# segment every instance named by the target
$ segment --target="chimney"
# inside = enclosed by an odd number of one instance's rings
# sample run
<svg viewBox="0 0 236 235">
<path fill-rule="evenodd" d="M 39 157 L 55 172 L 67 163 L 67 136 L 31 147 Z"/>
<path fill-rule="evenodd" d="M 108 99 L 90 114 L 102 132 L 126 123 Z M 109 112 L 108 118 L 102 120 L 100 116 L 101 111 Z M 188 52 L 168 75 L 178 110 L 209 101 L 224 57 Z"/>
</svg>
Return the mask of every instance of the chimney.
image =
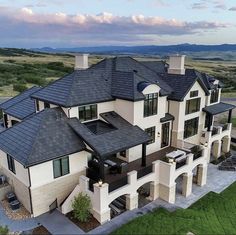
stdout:
<svg viewBox="0 0 236 235">
<path fill-rule="evenodd" d="M 169 57 L 169 64 L 168 73 L 171 74 L 175 74 L 184 75 L 185 73 L 185 55 L 180 55 L 176 54 L 178 55 L 173 55 Z"/>
<path fill-rule="evenodd" d="M 88 68 L 88 58 L 89 54 L 75 54 L 75 70 L 84 70 Z"/>
</svg>

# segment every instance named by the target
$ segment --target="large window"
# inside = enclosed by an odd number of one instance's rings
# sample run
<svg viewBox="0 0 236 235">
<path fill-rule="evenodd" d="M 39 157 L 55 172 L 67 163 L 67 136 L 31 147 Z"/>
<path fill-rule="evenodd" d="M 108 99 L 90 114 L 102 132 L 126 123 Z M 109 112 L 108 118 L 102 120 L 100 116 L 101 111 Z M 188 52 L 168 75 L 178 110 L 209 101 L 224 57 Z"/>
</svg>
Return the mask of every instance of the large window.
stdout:
<svg viewBox="0 0 236 235">
<path fill-rule="evenodd" d="M 50 108 L 50 104 L 46 102 L 44 102 L 44 106 L 45 110 L 46 108 Z"/>
<path fill-rule="evenodd" d="M 194 90 L 196 91 L 191 91 L 190 94 L 191 99 L 193 97 L 197 97 L 198 95 L 198 90 Z"/>
<path fill-rule="evenodd" d="M 53 166 L 54 178 L 57 178 L 63 176 L 67 174 L 69 174 L 69 157 L 67 156 L 59 159 L 54 160 L 53 162 Z"/>
<path fill-rule="evenodd" d="M 94 119 L 98 118 L 97 117 L 97 106 L 96 104 L 94 105 L 90 105 L 79 107 L 79 120 L 82 121 L 86 121 Z"/>
<path fill-rule="evenodd" d="M 154 93 L 146 95 L 145 94 L 144 107 L 144 117 L 146 117 L 157 114 L 158 102 L 158 93 Z"/>
<path fill-rule="evenodd" d="M 198 132 L 198 127 L 199 119 L 198 117 L 196 118 L 185 121 L 184 130 L 184 138 L 186 138 L 196 135 Z"/>
<path fill-rule="evenodd" d="M 220 89 L 216 88 L 215 89 L 211 91 L 210 102 L 211 103 L 213 103 L 218 102 L 219 94 L 219 90 Z"/>
<path fill-rule="evenodd" d="M 151 138 L 151 140 L 146 144 L 151 144 L 155 142 L 155 127 L 156 126 L 145 129 L 145 131 Z"/>
<path fill-rule="evenodd" d="M 8 169 L 14 173 L 15 174 L 16 173 L 15 169 L 15 165 L 14 160 L 10 155 L 7 155 Z"/>
<path fill-rule="evenodd" d="M 201 98 L 194 98 L 196 99 L 191 99 L 186 101 L 186 107 L 185 114 L 190 114 L 196 112 L 198 112 L 200 109 Z"/>
</svg>

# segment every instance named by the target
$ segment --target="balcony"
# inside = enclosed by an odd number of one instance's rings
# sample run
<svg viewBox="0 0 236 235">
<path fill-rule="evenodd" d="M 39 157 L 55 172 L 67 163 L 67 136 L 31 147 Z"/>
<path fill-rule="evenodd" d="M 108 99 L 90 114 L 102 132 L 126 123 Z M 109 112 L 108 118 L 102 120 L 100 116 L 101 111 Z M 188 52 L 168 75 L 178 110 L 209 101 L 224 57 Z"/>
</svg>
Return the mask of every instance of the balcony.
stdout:
<svg viewBox="0 0 236 235">
<path fill-rule="evenodd" d="M 105 162 L 104 167 L 104 174 L 105 172 L 104 182 L 109 184 L 109 192 L 111 192 L 127 184 L 128 184 L 128 180 L 127 173 L 133 171 L 137 171 L 137 178 L 139 179 L 151 173 L 152 171 L 152 163 L 157 160 L 161 160 L 165 161 L 166 155 L 167 154 L 178 149 L 172 147 L 168 147 L 164 149 L 149 155 L 146 158 L 146 166 L 142 166 L 142 158 L 138 159 L 129 163 L 126 162 L 114 156 L 109 157 Z M 99 182 L 98 167 L 99 163 L 92 160 L 88 164 L 87 172 L 87 176 L 90 180 L 89 181 L 89 187 L 92 192 L 93 190 L 93 184 Z M 107 163 L 110 163 L 109 167 Z"/>
</svg>

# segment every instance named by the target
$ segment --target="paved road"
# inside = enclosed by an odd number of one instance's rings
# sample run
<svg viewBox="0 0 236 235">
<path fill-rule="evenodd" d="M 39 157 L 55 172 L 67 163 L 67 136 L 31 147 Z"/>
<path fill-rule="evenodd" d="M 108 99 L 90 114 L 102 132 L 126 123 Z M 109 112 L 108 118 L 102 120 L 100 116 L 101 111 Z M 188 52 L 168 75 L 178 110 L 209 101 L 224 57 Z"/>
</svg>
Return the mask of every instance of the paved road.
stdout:
<svg viewBox="0 0 236 235">
<path fill-rule="evenodd" d="M 233 101 L 236 102 L 236 97 L 232 97 L 228 98 L 221 98 L 221 101 L 225 102 L 229 101 Z"/>
</svg>

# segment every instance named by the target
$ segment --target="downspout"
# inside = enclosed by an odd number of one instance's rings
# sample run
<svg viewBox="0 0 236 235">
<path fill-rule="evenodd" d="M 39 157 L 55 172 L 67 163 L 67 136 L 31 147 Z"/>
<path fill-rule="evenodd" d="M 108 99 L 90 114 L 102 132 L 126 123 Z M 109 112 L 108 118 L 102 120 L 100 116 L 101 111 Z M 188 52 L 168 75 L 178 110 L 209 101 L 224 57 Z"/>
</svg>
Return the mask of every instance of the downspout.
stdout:
<svg viewBox="0 0 236 235">
<path fill-rule="evenodd" d="M 28 168 L 29 183 L 29 188 L 28 186 L 30 200 L 31 214 L 32 216 L 33 214 L 33 207 L 32 202 L 31 187 L 31 180 L 30 169 L 28 166 L 27 170 Z"/>
</svg>

